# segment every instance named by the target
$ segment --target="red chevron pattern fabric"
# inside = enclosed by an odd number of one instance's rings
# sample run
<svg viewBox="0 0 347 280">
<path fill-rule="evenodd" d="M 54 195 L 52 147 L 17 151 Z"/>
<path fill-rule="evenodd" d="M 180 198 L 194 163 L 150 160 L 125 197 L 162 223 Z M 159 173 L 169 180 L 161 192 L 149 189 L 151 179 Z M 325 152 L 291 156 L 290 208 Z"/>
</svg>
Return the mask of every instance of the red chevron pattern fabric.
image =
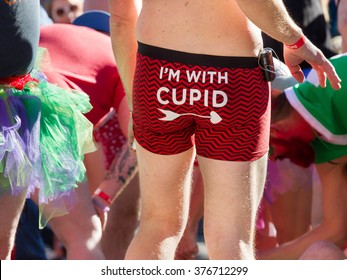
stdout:
<svg viewBox="0 0 347 280">
<path fill-rule="evenodd" d="M 111 110 L 102 120 L 102 121 L 96 124 L 93 133 L 95 139 L 97 143 L 101 145 L 105 158 L 105 167 L 108 171 L 116 156 L 122 148 L 127 141 L 125 136 L 124 136 L 119 124 L 117 112 L 115 110 Z"/>
<path fill-rule="evenodd" d="M 187 150 L 193 146 L 192 136 L 194 135 L 197 154 L 204 157 L 220 160 L 237 161 L 250 161 L 260 158 L 268 151 L 269 143 L 270 107 L 270 96 L 268 83 L 264 81 L 263 72 L 257 64 L 257 58 L 235 58 L 193 54 L 189 54 L 140 44 L 139 49 L 134 83 L 133 108 L 134 135 L 137 141 L 141 146 L 154 153 L 166 155 L 179 153 Z"/>
</svg>

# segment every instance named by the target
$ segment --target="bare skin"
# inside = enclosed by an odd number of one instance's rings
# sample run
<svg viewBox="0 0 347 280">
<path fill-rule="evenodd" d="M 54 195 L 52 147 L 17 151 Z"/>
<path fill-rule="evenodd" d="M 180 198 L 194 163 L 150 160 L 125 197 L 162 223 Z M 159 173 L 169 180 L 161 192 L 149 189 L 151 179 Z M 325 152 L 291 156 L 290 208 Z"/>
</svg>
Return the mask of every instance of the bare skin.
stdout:
<svg viewBox="0 0 347 280">
<path fill-rule="evenodd" d="M 249 0 L 227 1 L 213 0 L 193 1 L 179 0 L 175 1 L 163 0 L 142 1 L 142 10 L 138 18 L 135 1 L 109 0 L 111 34 L 113 46 L 122 81 L 128 97 L 129 107 L 132 111 L 132 85 L 136 59 L 137 41 L 160 47 L 193 53 L 230 56 L 241 56 L 256 57 L 262 47 L 261 28 L 270 35 L 286 44 L 294 44 L 302 35 L 301 30 L 290 18 L 281 1 L 259 1 Z M 254 227 L 258 205 L 262 194 L 266 174 L 267 154 L 257 160 L 252 162 L 237 162 L 219 161 L 201 157 L 198 158 L 204 182 L 205 196 L 204 214 L 205 220 L 205 237 L 210 259 L 254 259 Z M 154 154 L 137 145 L 142 205 L 139 231 L 130 245 L 126 258 L 131 259 L 173 259 L 176 248 L 185 228 L 188 214 L 189 192 L 184 185 L 190 178 L 192 167 L 192 160 L 195 154 L 192 149 L 177 155 L 166 156 Z M 331 65 L 317 48 L 306 39 L 306 44 L 298 50 L 289 49 L 285 51 L 285 58 L 290 70 L 299 81 L 303 81 L 303 74 L 298 64 L 307 59 L 318 72 L 323 86 L 327 75 L 335 88 L 339 86 L 339 79 Z M 128 141 L 133 139 L 131 128 Z M 258 13 L 261 6 L 262 13 Z"/>
<path fill-rule="evenodd" d="M 200 168 L 195 164 L 193 172 L 191 197 L 188 222 L 183 235 L 176 251 L 175 260 L 195 260 L 199 251 L 197 244 L 197 235 L 199 223 L 203 216 L 204 193 L 202 174 L 201 176 Z"/>
<path fill-rule="evenodd" d="M 105 258 L 101 248 L 101 240 L 102 234 L 101 223 L 94 209 L 94 207 L 90 199 L 90 193 L 88 185 L 84 184 L 80 184 L 76 191 L 77 192 L 78 200 L 74 206 L 67 215 L 52 218 L 49 223 L 54 233 L 67 250 L 67 259 L 74 260 L 101 260 Z"/>
<path fill-rule="evenodd" d="M 327 162 L 316 165 L 317 170 L 322 187 L 322 220 L 320 224 L 313 229 L 293 240 L 285 243 L 278 247 L 260 253 L 259 259 L 299 259 L 300 257 L 309 246 L 320 240 L 325 240 L 333 243 L 339 247 L 343 246 L 347 241 L 347 190 L 346 186 L 347 182 L 347 156 L 343 156 L 335 159 L 331 162 Z M 309 144 L 315 136 L 313 129 L 309 127 L 307 122 L 296 112 L 278 122 L 271 125 L 272 134 L 270 143 L 277 138 L 286 138 L 289 142 L 293 139 L 299 139 L 304 143 Z M 289 157 L 294 156 L 288 154 L 286 149 L 279 145 L 274 145 L 274 156 Z M 308 133 L 303 133 L 303 129 Z"/>
<path fill-rule="evenodd" d="M 26 191 L 24 190 L 20 195 L 14 196 L 8 193 L 0 195 L 0 205 L 2 206 L 2 210 L 0 214 L 0 225 L 1 223 L 0 232 L 0 260 L 9 260 L 11 257 L 11 252 L 13 248 L 15 239 L 15 235 L 19 221 L 22 209 L 23 209 L 25 201 Z"/>
<path fill-rule="evenodd" d="M 277 238 L 278 244 L 282 244 L 286 242 L 290 241 L 302 235 L 307 232 L 310 228 L 311 222 L 311 211 L 312 189 L 310 186 L 306 189 L 301 186 L 300 187 L 282 194 L 272 203 L 270 205 L 271 212 L 273 221 L 276 228 L 277 234 Z"/>
<path fill-rule="evenodd" d="M 264 252 L 260 254 L 260 259 L 298 259 L 311 244 L 321 240 L 326 240 L 331 242 L 340 247 L 344 245 L 347 241 L 346 231 L 347 233 L 347 191 L 346 187 L 347 179 L 346 173 L 347 161 L 347 157 L 342 157 L 336 160 L 339 164 L 324 163 L 317 165 L 317 169 L 322 185 L 323 215 L 322 221 L 318 226 L 295 239 L 276 248 Z"/>
<path fill-rule="evenodd" d="M 257 231 L 258 237 L 256 246 L 258 254 L 263 251 L 292 240 L 306 233 L 311 227 L 312 189 L 312 167 L 307 168 L 303 168 L 295 164 L 288 160 L 271 160 L 268 166 L 267 188 L 262 201 L 262 210 L 260 218 L 263 223 L 263 227 L 259 227 Z M 272 223 L 276 231 L 275 233 L 271 229 Z"/>
</svg>

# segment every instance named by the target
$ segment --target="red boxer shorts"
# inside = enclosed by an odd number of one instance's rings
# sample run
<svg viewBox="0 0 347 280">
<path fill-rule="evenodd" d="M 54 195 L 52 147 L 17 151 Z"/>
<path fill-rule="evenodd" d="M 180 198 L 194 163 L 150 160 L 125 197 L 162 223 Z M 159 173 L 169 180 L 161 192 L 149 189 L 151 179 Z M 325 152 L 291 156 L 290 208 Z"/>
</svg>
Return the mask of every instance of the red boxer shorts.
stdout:
<svg viewBox="0 0 347 280">
<path fill-rule="evenodd" d="M 134 83 L 133 104 L 133 111 L 134 134 L 137 142 L 143 147 L 151 152 L 164 155 L 169 155 L 183 152 L 195 145 L 198 155 L 212 159 L 232 161 L 250 161 L 258 159 L 267 152 L 269 147 L 270 97 L 269 85 L 264 79 L 264 75 L 256 57 L 230 57 L 195 54 L 165 49 L 144 44 L 139 42 L 137 61 Z M 193 134 L 195 139 L 193 144 L 192 139 Z"/>
</svg>

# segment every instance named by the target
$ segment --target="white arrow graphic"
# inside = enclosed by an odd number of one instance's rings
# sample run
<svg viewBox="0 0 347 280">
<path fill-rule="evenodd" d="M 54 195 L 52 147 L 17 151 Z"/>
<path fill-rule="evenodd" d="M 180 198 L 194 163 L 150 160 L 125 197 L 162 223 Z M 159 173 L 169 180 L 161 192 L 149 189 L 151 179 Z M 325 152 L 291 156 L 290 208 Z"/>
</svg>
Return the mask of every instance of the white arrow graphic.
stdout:
<svg viewBox="0 0 347 280">
<path fill-rule="evenodd" d="M 211 123 L 216 124 L 223 120 L 222 119 L 216 112 L 212 111 L 211 111 L 209 116 L 204 116 L 192 113 L 187 113 L 179 114 L 170 110 L 165 110 L 158 108 L 164 115 L 165 113 L 165 117 L 159 119 L 159 120 L 166 121 L 172 121 L 182 116 L 190 115 L 195 116 L 197 116 L 203 118 L 209 118 L 211 122 Z"/>
</svg>

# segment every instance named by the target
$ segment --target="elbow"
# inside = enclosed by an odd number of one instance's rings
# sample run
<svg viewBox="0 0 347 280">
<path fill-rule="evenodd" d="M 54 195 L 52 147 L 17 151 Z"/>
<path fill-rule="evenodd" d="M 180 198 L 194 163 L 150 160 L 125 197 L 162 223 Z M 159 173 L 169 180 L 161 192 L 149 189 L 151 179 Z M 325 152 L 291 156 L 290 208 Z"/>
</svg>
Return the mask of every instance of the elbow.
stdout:
<svg viewBox="0 0 347 280">
<path fill-rule="evenodd" d="M 131 19 L 126 17 L 124 17 L 118 14 L 110 14 L 110 25 L 116 27 L 126 26 L 130 24 L 128 23 L 131 23 Z"/>
<path fill-rule="evenodd" d="M 128 34 L 133 34 L 135 33 L 136 23 L 136 18 L 119 16 L 121 15 L 118 14 L 111 14 L 110 19 L 110 26 L 111 36 L 114 38 L 118 38 L 118 37 L 122 38 L 127 37 L 130 35 Z M 116 34 L 117 36 L 114 35 Z"/>
<path fill-rule="evenodd" d="M 130 25 L 134 26 L 136 23 L 138 15 L 136 9 L 131 9 L 126 12 L 117 11 L 117 12 L 110 11 L 110 23 L 111 25 L 126 26 Z"/>
</svg>

